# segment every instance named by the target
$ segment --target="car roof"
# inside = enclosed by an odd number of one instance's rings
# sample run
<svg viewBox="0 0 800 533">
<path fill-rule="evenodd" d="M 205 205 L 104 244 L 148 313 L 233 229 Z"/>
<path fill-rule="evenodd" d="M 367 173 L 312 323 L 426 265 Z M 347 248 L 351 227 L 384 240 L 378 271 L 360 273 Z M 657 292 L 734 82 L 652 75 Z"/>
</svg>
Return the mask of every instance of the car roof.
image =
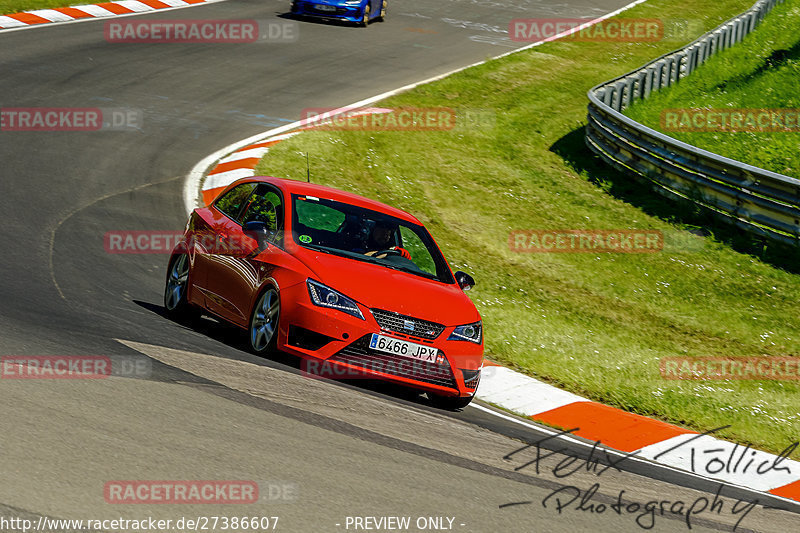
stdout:
<svg viewBox="0 0 800 533">
<path fill-rule="evenodd" d="M 414 224 L 423 225 L 416 217 L 404 211 L 380 202 L 363 197 L 359 195 L 330 187 L 291 179 L 287 179 L 265 176 L 256 176 L 239 180 L 235 184 L 250 182 L 263 182 L 273 184 L 289 194 L 306 195 L 332 200 L 384 213 Z"/>
</svg>

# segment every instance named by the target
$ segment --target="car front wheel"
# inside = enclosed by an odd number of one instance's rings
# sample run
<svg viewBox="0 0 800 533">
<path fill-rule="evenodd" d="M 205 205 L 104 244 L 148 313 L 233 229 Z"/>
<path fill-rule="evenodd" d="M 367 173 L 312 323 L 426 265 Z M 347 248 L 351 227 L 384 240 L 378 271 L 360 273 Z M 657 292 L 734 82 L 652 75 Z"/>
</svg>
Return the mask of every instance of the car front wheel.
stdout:
<svg viewBox="0 0 800 533">
<path fill-rule="evenodd" d="M 250 346 L 252 351 L 257 354 L 264 354 L 274 351 L 277 344 L 277 334 L 280 312 L 280 300 L 278 292 L 275 288 L 269 287 L 260 296 L 253 310 L 250 321 L 249 332 Z"/>
<path fill-rule="evenodd" d="M 369 23 L 370 11 L 370 7 L 369 3 L 365 6 L 361 23 L 362 27 L 367 27 Z"/>
</svg>

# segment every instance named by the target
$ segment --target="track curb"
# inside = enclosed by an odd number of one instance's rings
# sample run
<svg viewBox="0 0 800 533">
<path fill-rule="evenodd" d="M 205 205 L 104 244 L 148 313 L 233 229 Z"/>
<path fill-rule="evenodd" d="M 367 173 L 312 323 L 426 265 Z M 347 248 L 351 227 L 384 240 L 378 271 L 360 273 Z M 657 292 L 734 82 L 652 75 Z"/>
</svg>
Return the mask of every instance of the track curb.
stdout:
<svg viewBox="0 0 800 533">
<path fill-rule="evenodd" d="M 58 8 L 33 10 L 5 15 L 0 15 L 0 32 L 24 29 L 49 25 L 77 22 L 102 18 L 115 18 L 133 15 L 145 14 L 160 10 L 171 10 L 218 2 L 223 0 L 117 0 L 117 1 Z"/>
</svg>

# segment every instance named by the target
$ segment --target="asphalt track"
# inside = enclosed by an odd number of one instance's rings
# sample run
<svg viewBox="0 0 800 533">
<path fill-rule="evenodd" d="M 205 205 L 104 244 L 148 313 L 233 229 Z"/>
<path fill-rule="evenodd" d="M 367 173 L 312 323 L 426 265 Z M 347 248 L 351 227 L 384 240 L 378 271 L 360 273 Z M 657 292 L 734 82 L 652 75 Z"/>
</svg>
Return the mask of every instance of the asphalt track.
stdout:
<svg viewBox="0 0 800 533">
<path fill-rule="evenodd" d="M 561 513 L 541 501 L 560 487 L 574 486 L 584 491 L 599 482 L 595 503 L 613 504 L 623 489 L 625 502 L 712 500 L 718 486 L 630 461 L 599 475 L 584 468 L 568 478 L 555 478 L 552 468 L 567 456 L 560 453 L 543 460 L 539 467 L 517 468 L 531 460 L 531 449 L 503 459 L 524 443 L 543 438 L 543 432 L 474 408 L 451 414 L 429 408 L 423 400 L 388 388 L 317 381 L 303 377 L 289 358 L 260 359 L 245 352 L 241 333 L 210 320 L 190 329 L 163 318 L 161 304 L 166 256 L 107 254 L 102 235 L 112 230 L 176 230 L 185 223 L 182 190 L 185 175 L 199 159 L 229 143 L 298 119 L 302 108 L 340 106 L 509 51 L 514 45 L 502 33 L 511 18 L 596 16 L 623 6 L 625 1 L 394 0 L 388 21 L 365 29 L 301 22 L 299 40 L 291 44 L 108 44 L 103 37 L 104 20 L 0 33 L 0 107 L 126 107 L 143 113 L 140 130 L 113 132 L 0 132 L 0 212 L 4 213 L 0 267 L 0 355 L 103 355 L 141 359 L 149 370 L 140 377 L 97 380 L 0 380 L 0 517 L 51 517 L 84 519 L 201 516 L 280 516 L 278 531 L 346 531 L 347 516 L 451 517 L 456 531 L 637 531 L 639 513 L 578 511 L 576 502 Z M 102 492 L 108 480 L 187 480 L 252 480 L 295 487 L 295 498 L 248 505 L 109 505 Z M 238 19 L 283 20 L 288 2 L 233 0 L 222 3 L 143 16 L 137 19 Z M 693 531 L 727 531 L 744 513 L 733 514 L 732 504 L 753 495 L 725 487 L 723 509 L 692 517 Z M 796 531 L 798 515 L 758 505 L 743 519 L 739 530 Z M 667 514 L 654 516 L 655 531 L 687 531 L 685 517 Z M 568 447 L 565 454 L 585 457 L 585 448 Z"/>
</svg>

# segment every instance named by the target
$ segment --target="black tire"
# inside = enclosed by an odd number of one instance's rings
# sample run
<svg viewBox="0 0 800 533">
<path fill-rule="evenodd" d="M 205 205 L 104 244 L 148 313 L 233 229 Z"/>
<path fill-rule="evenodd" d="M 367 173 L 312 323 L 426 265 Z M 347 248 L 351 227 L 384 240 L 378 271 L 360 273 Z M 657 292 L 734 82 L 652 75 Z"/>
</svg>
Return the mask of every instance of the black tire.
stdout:
<svg viewBox="0 0 800 533">
<path fill-rule="evenodd" d="M 188 302 L 187 297 L 190 268 L 189 258 L 187 254 L 177 254 L 171 258 L 167 271 L 167 275 L 164 294 L 164 305 L 167 315 L 171 318 L 178 321 L 184 321 L 196 319 L 200 314 L 198 310 Z"/>
<path fill-rule="evenodd" d="M 270 286 L 260 294 L 252 311 L 248 328 L 248 336 L 250 348 L 253 353 L 260 355 L 272 353 L 276 351 L 279 321 L 280 317 L 280 297 L 277 289 Z"/>
<path fill-rule="evenodd" d="M 428 393 L 428 396 L 433 406 L 447 410 L 453 410 L 462 409 L 469 405 L 474 398 L 474 395 L 465 397 L 453 396 L 443 396 L 432 393 Z"/>
</svg>

